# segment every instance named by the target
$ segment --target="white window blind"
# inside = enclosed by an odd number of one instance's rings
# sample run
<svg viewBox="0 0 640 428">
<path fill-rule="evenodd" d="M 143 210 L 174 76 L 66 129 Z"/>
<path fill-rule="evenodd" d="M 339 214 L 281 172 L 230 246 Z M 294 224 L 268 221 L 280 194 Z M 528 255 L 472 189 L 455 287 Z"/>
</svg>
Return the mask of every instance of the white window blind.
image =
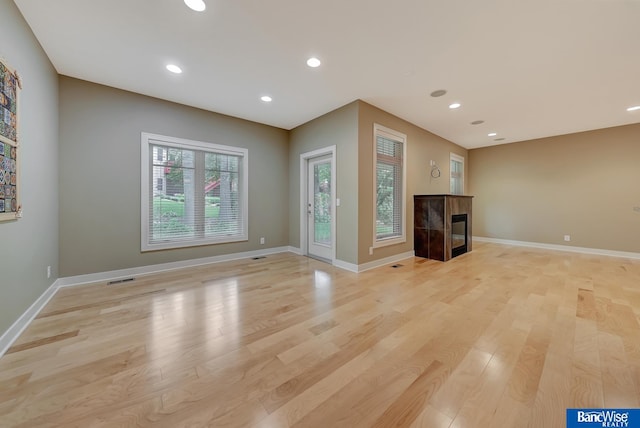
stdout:
<svg viewBox="0 0 640 428">
<path fill-rule="evenodd" d="M 143 134 L 143 162 L 147 162 L 142 174 L 143 198 L 142 204 L 143 226 L 142 249 L 146 250 L 183 247 L 215 243 L 233 242 L 247 239 L 247 151 L 243 149 L 149 134 Z"/>
<path fill-rule="evenodd" d="M 460 195 L 464 194 L 464 157 L 451 153 L 450 156 L 450 193 L 456 195 Z"/>
<path fill-rule="evenodd" d="M 405 230 L 405 169 L 404 165 L 406 136 L 376 125 L 374 129 L 375 133 L 375 236 L 374 244 L 381 245 L 406 241 Z"/>
</svg>

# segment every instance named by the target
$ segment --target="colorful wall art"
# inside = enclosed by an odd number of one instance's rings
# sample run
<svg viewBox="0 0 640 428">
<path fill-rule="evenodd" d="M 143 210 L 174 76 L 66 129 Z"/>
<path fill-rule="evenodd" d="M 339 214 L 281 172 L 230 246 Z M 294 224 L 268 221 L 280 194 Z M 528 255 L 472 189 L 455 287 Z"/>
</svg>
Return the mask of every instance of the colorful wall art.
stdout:
<svg viewBox="0 0 640 428">
<path fill-rule="evenodd" d="M 17 73 L 8 66 L 4 61 L 0 60 L 0 221 L 13 220 L 19 217 L 21 210 L 19 202 L 19 182 L 18 178 L 19 166 L 18 100 L 21 83 Z"/>
</svg>

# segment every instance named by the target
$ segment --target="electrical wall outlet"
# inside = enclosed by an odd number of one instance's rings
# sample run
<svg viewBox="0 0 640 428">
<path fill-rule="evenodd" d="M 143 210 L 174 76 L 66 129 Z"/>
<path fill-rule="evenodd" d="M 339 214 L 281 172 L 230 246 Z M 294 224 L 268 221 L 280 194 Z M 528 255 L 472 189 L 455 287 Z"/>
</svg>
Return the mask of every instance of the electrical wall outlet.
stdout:
<svg viewBox="0 0 640 428">
<path fill-rule="evenodd" d="M 51 276 L 51 266 L 47 266 L 47 278 L 50 278 Z"/>
<path fill-rule="evenodd" d="M 260 243 L 261 245 L 265 244 L 265 239 L 264 237 L 260 237 Z"/>
<path fill-rule="evenodd" d="M 568 242 L 571 241 L 571 236 L 569 235 L 564 235 L 564 241 Z"/>
</svg>

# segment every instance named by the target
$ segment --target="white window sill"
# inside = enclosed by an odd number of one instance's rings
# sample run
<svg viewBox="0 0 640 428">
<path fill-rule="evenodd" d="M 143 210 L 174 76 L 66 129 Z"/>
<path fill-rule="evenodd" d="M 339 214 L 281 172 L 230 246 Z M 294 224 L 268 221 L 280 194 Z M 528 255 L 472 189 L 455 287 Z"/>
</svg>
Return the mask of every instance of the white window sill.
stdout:
<svg viewBox="0 0 640 428">
<path fill-rule="evenodd" d="M 396 237 L 378 240 L 374 241 L 372 248 L 377 248 L 406 243 L 406 236 L 402 236 L 404 237 Z"/>
</svg>

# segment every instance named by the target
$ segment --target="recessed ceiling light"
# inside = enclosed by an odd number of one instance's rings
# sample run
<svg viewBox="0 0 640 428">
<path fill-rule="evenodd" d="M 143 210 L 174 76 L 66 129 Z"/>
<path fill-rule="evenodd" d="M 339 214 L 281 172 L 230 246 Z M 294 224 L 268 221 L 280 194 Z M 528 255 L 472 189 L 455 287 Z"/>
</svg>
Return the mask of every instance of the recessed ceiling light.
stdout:
<svg viewBox="0 0 640 428">
<path fill-rule="evenodd" d="M 261 97 L 261 99 L 262 101 L 267 103 L 272 101 L 272 98 L 269 96 L 265 95 Z"/>
<path fill-rule="evenodd" d="M 640 110 L 640 105 L 636 106 L 635 106 L 627 108 L 627 111 L 631 112 L 632 111 Z"/>
<path fill-rule="evenodd" d="M 472 122 L 471 121 L 471 125 L 478 125 L 484 123 L 484 121 L 482 120 L 477 120 Z"/>
<path fill-rule="evenodd" d="M 317 58 L 316 57 L 312 57 L 307 60 L 307 65 L 310 67 L 315 68 L 320 66 L 321 65 L 321 61 Z"/>
<path fill-rule="evenodd" d="M 174 64 L 168 64 L 166 67 L 167 70 L 173 73 L 178 74 L 182 73 L 182 69 L 178 66 Z"/>
<path fill-rule="evenodd" d="M 190 8 L 195 11 L 201 12 L 205 10 L 206 9 L 206 5 L 203 0 L 184 0 L 184 3 Z"/>
<path fill-rule="evenodd" d="M 442 89 L 434 91 L 430 94 L 433 97 L 439 97 L 444 95 L 448 92 L 446 90 Z"/>
<path fill-rule="evenodd" d="M 453 103 L 449 105 L 449 108 L 452 109 L 456 109 L 462 106 L 461 105 L 460 103 Z"/>
<path fill-rule="evenodd" d="M 490 133 L 487 135 L 490 137 L 496 136 L 498 134 L 494 132 Z"/>
</svg>

